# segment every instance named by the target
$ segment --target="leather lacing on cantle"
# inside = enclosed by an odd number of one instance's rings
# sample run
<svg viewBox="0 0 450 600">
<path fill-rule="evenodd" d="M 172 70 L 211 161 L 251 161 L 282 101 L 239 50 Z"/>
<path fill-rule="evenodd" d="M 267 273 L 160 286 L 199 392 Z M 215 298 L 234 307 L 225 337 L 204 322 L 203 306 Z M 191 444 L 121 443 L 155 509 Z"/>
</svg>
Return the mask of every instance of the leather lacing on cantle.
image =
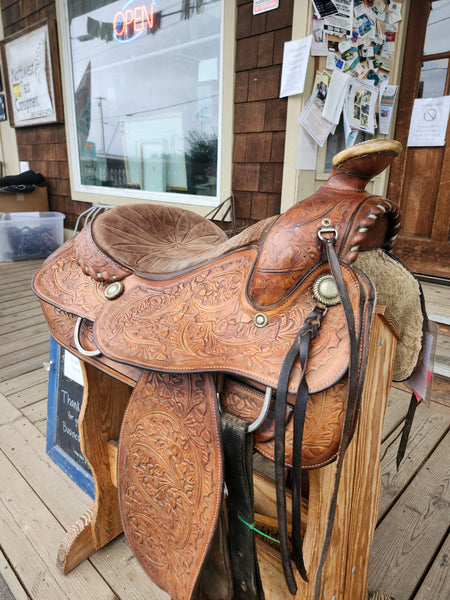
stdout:
<svg viewBox="0 0 450 600">
<path fill-rule="evenodd" d="M 378 220 L 386 216 L 388 219 L 388 225 L 384 244 L 380 246 L 389 251 L 395 243 L 401 226 L 401 216 L 400 211 L 396 204 L 384 198 L 377 196 L 372 196 L 364 204 L 364 216 L 357 221 L 356 225 L 352 224 L 351 230 L 347 231 L 342 242 L 339 254 L 346 263 L 352 264 L 356 259 L 361 249 L 369 238 L 371 230 L 374 228 Z"/>
</svg>

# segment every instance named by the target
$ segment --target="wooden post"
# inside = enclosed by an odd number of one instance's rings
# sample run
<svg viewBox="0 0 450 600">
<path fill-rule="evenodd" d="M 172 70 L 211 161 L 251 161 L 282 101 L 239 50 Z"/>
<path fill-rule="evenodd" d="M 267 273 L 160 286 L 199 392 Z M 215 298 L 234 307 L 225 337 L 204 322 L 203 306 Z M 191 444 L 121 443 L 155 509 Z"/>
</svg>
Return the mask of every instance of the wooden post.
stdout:
<svg viewBox="0 0 450 600">
<path fill-rule="evenodd" d="M 118 440 L 124 412 L 131 393 L 130 386 L 102 372 L 94 366 L 82 361 L 84 380 L 83 404 L 79 419 L 79 429 L 81 450 L 89 464 L 95 484 L 95 499 L 93 504 L 86 512 L 68 531 L 59 549 L 57 563 L 65 574 L 97 550 L 102 547 L 122 532 L 122 526 L 119 512 L 115 477 L 111 477 L 110 462 L 110 440 Z"/>
</svg>

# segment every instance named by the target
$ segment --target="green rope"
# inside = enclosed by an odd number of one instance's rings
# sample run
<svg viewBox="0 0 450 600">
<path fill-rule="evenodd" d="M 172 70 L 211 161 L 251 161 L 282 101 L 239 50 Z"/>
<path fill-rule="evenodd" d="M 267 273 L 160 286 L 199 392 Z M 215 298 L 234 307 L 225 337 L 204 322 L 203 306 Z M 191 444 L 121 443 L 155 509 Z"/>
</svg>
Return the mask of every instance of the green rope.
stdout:
<svg viewBox="0 0 450 600">
<path fill-rule="evenodd" d="M 274 542 L 279 544 L 281 542 L 280 541 L 266 534 L 260 530 L 255 527 L 254 523 L 252 524 L 251 524 L 247 522 L 240 516 L 239 517 L 240 521 L 244 523 L 246 525 L 252 530 L 253 530 L 261 535 Z"/>
</svg>

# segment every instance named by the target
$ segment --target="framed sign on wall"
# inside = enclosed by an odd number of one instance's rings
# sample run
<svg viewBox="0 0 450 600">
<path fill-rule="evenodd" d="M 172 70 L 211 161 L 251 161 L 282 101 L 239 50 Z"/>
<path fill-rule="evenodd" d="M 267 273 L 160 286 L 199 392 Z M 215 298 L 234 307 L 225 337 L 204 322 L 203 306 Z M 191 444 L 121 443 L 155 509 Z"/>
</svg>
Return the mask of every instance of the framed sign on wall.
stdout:
<svg viewBox="0 0 450 600">
<path fill-rule="evenodd" d="M 6 92 L 9 108 L 10 123 L 15 127 L 21 127 L 58 122 L 62 122 L 63 118 L 60 75 L 56 31 L 56 24 L 54 20 L 45 20 L 3 40 L 1 44 L 1 48 L 4 70 Z"/>
</svg>

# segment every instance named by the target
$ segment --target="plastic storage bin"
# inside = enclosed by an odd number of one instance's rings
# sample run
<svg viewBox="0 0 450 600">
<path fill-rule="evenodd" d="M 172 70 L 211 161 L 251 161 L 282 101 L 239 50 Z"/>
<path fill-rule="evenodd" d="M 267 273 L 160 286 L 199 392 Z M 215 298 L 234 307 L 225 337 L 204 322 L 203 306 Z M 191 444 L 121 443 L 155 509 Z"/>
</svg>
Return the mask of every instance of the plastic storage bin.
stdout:
<svg viewBox="0 0 450 600">
<path fill-rule="evenodd" d="M 63 222 L 65 215 L 58 212 L 20 212 L 0 214 L 0 259 L 7 262 L 45 258 L 62 245 L 64 237 Z"/>
</svg>

